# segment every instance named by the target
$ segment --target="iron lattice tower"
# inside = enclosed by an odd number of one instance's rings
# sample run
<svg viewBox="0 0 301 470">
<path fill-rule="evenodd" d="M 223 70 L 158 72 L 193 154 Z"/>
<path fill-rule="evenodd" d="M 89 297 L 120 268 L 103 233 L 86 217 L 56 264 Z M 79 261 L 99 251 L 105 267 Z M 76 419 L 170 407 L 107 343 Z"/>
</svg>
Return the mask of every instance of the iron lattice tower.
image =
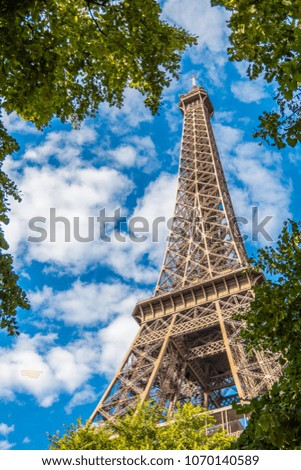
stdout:
<svg viewBox="0 0 301 470">
<path fill-rule="evenodd" d="M 256 352 L 247 354 L 240 336 L 241 324 L 233 316 L 247 308 L 253 297 L 252 286 L 263 279 L 263 274 L 250 270 L 244 246 L 236 220 L 210 122 L 213 112 L 213 106 L 205 90 L 194 83 L 191 91 L 181 96 L 179 106 L 184 116 L 184 120 L 176 202 L 173 223 L 160 275 L 153 298 L 137 302 L 133 315 L 140 328 L 121 365 L 92 415 L 90 420 L 101 419 L 110 420 L 122 414 L 140 398 L 141 402 L 153 397 L 172 411 L 177 401 L 191 401 L 213 410 L 219 423 L 227 422 L 228 432 L 234 432 L 240 429 L 240 421 L 231 407 L 232 399 L 248 400 L 271 386 L 282 370 L 273 357 Z"/>
</svg>

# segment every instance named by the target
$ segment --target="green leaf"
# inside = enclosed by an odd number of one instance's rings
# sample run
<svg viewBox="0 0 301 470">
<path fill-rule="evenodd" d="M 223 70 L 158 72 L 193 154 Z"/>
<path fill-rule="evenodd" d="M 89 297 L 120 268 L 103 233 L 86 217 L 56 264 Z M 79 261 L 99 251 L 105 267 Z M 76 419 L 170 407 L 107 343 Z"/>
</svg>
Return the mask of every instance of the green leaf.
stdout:
<svg viewBox="0 0 301 470">
<path fill-rule="evenodd" d="M 76 0 L 16 0 L 1 2 L 0 17 L 0 85 L 1 105 L 8 113 L 15 111 L 22 119 L 32 122 L 41 130 L 55 115 L 63 122 L 69 121 L 77 128 L 86 116 L 95 116 L 101 103 L 106 101 L 112 106 L 122 107 L 125 89 L 129 86 L 140 91 L 145 98 L 145 105 L 155 114 L 158 110 L 163 89 L 168 86 L 173 78 L 178 78 L 182 53 L 187 47 L 196 43 L 196 38 L 181 28 L 177 28 L 162 20 L 160 4 L 153 0 L 110 1 Z M 20 196 L 15 185 L 2 170 L 4 158 L 18 149 L 18 144 L 7 132 L 0 120 L 0 224 L 0 328 L 6 328 L 9 334 L 17 334 L 16 316 L 17 308 L 29 308 L 25 294 L 18 283 L 18 276 L 14 273 L 12 257 L 6 252 L 8 246 L 3 233 L 3 224 L 9 223 L 9 197 L 20 200 Z"/>
<path fill-rule="evenodd" d="M 235 438 L 229 436 L 221 429 L 212 430 L 216 423 L 212 415 L 202 408 L 191 403 L 179 404 L 172 418 L 166 418 L 167 409 L 159 406 L 156 402 L 148 401 L 141 406 L 139 403 L 124 416 L 117 418 L 116 422 L 105 422 L 100 426 L 83 425 L 80 419 L 76 425 L 72 425 L 62 437 L 58 432 L 53 436 L 49 436 L 50 444 L 50 449 L 57 450 L 81 450 L 85 449 L 96 450 L 114 449 L 119 450 L 197 450 L 229 449 Z"/>
<path fill-rule="evenodd" d="M 223 6 L 232 12 L 228 23 L 231 31 L 228 52 L 230 60 L 235 61 L 245 60 L 249 65 L 247 73 L 250 79 L 255 79 L 261 74 L 267 83 L 274 83 L 277 91 L 274 95 L 275 105 L 279 118 L 277 122 L 272 122 L 265 117 L 275 114 L 272 112 L 265 112 L 259 117 L 260 123 L 254 137 L 259 137 L 270 144 L 275 145 L 279 148 L 283 148 L 287 145 L 296 145 L 294 140 L 287 139 L 299 119 L 301 108 L 301 77 L 300 73 L 301 51 L 301 10 L 299 2 L 287 0 L 267 0 L 260 2 L 241 0 L 213 0 L 212 5 Z"/>
</svg>

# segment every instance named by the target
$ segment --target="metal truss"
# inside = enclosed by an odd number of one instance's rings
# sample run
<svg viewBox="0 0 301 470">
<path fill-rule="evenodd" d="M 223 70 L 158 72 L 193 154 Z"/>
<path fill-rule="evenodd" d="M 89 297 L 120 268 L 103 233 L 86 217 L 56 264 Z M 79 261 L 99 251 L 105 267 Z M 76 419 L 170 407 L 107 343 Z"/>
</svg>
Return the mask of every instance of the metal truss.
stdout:
<svg viewBox="0 0 301 470">
<path fill-rule="evenodd" d="M 218 275 L 223 272 L 247 265 L 247 257 L 237 224 L 210 122 L 210 118 L 213 113 L 213 107 L 206 92 L 200 87 L 194 87 L 189 94 L 182 95 L 179 106 L 184 115 L 184 122 L 178 180 L 178 185 L 173 222 L 169 241 L 155 293 L 155 295 L 204 280 Z"/>
<path fill-rule="evenodd" d="M 241 314 L 248 308 L 253 298 L 252 286 L 263 281 L 263 275 L 250 269 L 245 250 L 236 220 L 210 123 L 213 110 L 209 97 L 202 87 L 193 86 L 191 92 L 181 96 L 180 108 L 184 115 L 184 123 L 177 195 L 173 224 L 161 272 L 153 297 L 137 303 L 132 315 L 141 326 L 120 367 L 90 418 L 92 420 L 111 420 L 123 414 L 138 401 L 142 403 L 149 398 L 155 399 L 172 413 L 177 402 L 191 401 L 213 411 L 219 425 L 234 433 L 242 431 L 241 418 L 236 416 L 230 405 L 234 399 L 248 400 L 270 387 L 281 373 L 281 368 L 273 356 L 252 351 L 248 353 L 241 338 L 242 322 L 236 319 L 237 314 Z"/>
</svg>

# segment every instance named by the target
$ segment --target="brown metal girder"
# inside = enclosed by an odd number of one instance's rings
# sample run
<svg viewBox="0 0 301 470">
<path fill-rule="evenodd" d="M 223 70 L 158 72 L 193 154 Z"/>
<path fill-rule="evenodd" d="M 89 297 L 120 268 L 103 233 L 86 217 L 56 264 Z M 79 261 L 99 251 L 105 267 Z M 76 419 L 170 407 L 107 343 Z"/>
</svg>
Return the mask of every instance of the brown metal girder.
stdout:
<svg viewBox="0 0 301 470">
<path fill-rule="evenodd" d="M 206 384 L 205 383 L 205 379 L 201 376 L 199 374 L 195 367 L 190 363 L 192 362 L 187 361 L 187 367 L 191 372 L 194 376 L 195 378 L 203 388 L 202 393 L 204 394 L 208 393 L 207 390 Z M 182 358 L 183 359 L 181 360 L 186 362 L 186 356 L 177 345 L 175 340 L 171 338 L 171 341 L 174 346 L 177 350 L 179 354 Z"/>
<path fill-rule="evenodd" d="M 246 268 L 241 268 L 238 270 L 230 270 L 231 272 L 226 274 L 224 272 L 214 278 L 204 281 L 182 288 L 163 293 L 142 301 L 138 302 L 133 312 L 133 316 L 139 324 L 145 320 L 141 319 L 139 322 L 139 314 L 143 313 L 143 308 L 152 304 L 157 304 L 159 299 L 164 302 L 164 300 L 169 300 L 171 296 L 174 298 L 178 296 L 182 292 L 183 294 L 188 293 L 192 290 L 196 291 L 202 286 L 205 294 L 205 286 L 213 288 L 213 286 L 218 284 L 218 281 L 224 280 L 227 281 L 235 279 L 237 282 L 237 277 L 241 277 L 246 280 L 248 280 L 248 285 L 247 283 L 241 287 L 238 283 L 236 295 L 240 292 L 244 292 L 251 288 L 258 280 L 262 276 L 254 271 L 250 274 L 246 272 Z M 213 301 L 214 298 L 203 297 L 195 303 L 195 306 L 204 304 L 209 301 Z M 224 293 L 217 298 L 223 298 L 228 297 L 231 292 L 225 289 Z M 184 304 L 174 310 L 178 312 L 188 307 Z M 156 318 L 164 317 L 167 313 L 163 312 Z M 168 315 L 172 314 L 174 311 L 169 311 Z M 142 310 L 139 310 L 140 306 Z M 172 276 L 171 272 L 170 276 Z"/>
<path fill-rule="evenodd" d="M 204 345 L 197 346 L 189 350 L 187 358 L 189 360 L 191 360 L 199 358 L 204 358 L 209 356 L 213 356 L 226 350 L 223 340 L 217 340 L 219 341 L 208 342 L 208 344 Z"/>
</svg>

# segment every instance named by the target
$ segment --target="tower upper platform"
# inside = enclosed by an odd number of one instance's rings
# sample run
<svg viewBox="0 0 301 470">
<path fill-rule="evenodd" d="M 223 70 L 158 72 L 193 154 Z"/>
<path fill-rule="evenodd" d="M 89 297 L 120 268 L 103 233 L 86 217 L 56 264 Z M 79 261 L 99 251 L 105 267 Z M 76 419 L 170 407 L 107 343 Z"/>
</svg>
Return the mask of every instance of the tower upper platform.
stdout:
<svg viewBox="0 0 301 470">
<path fill-rule="evenodd" d="M 184 114 L 186 109 L 193 103 L 197 101 L 203 101 L 205 107 L 207 108 L 209 117 L 211 118 L 213 116 L 214 112 L 214 108 L 212 103 L 207 92 L 206 92 L 202 86 L 193 85 L 191 90 L 188 93 L 180 95 L 180 98 L 179 107 L 183 114 Z"/>
</svg>

